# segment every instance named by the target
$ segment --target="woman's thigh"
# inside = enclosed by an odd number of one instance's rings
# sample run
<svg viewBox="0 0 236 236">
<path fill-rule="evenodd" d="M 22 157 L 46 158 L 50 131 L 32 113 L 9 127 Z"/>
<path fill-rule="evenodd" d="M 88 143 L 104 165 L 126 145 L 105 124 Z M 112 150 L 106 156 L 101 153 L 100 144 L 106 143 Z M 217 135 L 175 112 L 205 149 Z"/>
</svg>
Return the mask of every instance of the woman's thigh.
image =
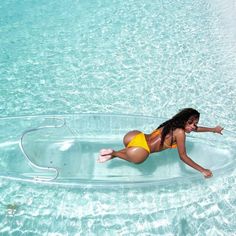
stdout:
<svg viewBox="0 0 236 236">
<path fill-rule="evenodd" d="M 144 162 L 147 158 L 149 156 L 149 152 L 143 148 L 139 147 L 129 147 L 131 148 L 127 148 L 126 154 L 131 162 L 139 164 L 140 163 Z"/>
</svg>

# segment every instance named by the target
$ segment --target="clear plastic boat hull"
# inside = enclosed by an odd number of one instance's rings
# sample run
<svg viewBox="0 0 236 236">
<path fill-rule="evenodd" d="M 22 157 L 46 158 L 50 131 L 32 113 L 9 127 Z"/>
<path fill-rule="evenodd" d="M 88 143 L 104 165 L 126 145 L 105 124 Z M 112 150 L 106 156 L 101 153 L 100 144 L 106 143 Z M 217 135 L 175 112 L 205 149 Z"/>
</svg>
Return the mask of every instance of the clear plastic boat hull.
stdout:
<svg viewBox="0 0 236 236">
<path fill-rule="evenodd" d="M 97 114 L 75 114 L 71 115 L 39 116 L 1 118 L 0 155 L 1 160 L 0 169 L 1 176 L 25 180 L 33 180 L 67 184 L 98 184 L 102 185 L 119 183 L 126 184 L 161 182 L 166 181 L 171 181 L 182 178 L 200 177 L 199 173 L 186 165 L 180 160 L 176 149 L 167 150 L 159 153 L 151 154 L 147 160 L 143 163 L 138 165 L 116 158 L 110 161 L 103 163 L 97 163 L 97 159 L 100 149 L 104 148 L 123 149 L 122 139 L 125 133 L 131 130 L 137 129 L 149 133 L 166 119 L 152 117 L 140 116 Z M 226 131 L 226 135 L 222 136 L 211 134 L 195 134 L 187 138 L 187 150 L 190 157 L 199 164 L 215 172 L 223 171 L 231 168 L 234 164 L 235 151 L 231 144 L 234 137 L 231 133 Z"/>
</svg>

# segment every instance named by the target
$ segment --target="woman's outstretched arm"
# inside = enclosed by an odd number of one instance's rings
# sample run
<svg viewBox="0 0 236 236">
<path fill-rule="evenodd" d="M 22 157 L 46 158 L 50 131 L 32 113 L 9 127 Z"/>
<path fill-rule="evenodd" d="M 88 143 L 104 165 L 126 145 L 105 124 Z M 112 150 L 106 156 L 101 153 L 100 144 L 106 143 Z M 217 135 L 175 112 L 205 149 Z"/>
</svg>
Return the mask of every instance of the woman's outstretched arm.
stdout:
<svg viewBox="0 0 236 236">
<path fill-rule="evenodd" d="M 185 143 L 186 136 L 184 130 L 179 129 L 177 133 L 176 134 L 176 139 L 178 151 L 180 158 L 182 161 L 191 167 L 197 170 L 203 174 L 204 176 L 204 177 L 208 178 L 212 176 L 212 172 L 209 170 L 204 168 L 195 162 L 189 157 L 188 156 L 186 152 Z"/>
<path fill-rule="evenodd" d="M 203 127 L 197 126 L 195 132 L 210 132 L 217 133 L 222 135 L 222 132 L 224 128 L 220 127 L 222 126 L 211 127 L 213 128 L 207 127 Z"/>
</svg>

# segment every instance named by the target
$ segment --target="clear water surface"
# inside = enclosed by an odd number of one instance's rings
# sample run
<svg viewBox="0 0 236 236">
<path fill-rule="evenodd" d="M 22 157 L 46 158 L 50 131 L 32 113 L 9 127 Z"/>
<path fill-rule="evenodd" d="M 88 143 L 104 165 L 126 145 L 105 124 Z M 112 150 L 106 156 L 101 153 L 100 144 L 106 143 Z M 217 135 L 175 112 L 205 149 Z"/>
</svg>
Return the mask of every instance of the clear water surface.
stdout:
<svg viewBox="0 0 236 236">
<path fill-rule="evenodd" d="M 234 1 L 223 2 L 218 0 L 198 1 L 145 0 L 110 1 L 106 0 L 80 1 L 25 1 L 7 0 L 0 4 L 0 111 L 2 117 L 44 114 L 43 115 L 81 113 L 111 113 L 165 117 L 172 116 L 181 107 L 196 107 L 201 113 L 201 124 L 208 125 L 220 124 L 228 130 L 235 132 L 236 65 L 236 6 Z M 235 169 L 231 168 L 214 174 L 213 178 L 206 180 L 200 176 L 194 179 L 184 178 L 180 181 L 154 185 L 128 187 L 121 185 L 105 188 L 62 186 L 23 182 L 1 177 L 0 182 L 0 235 L 234 235 L 236 231 L 235 217 L 236 199 Z M 5 132 L 9 132 L 10 126 L 5 126 Z M 215 157 L 204 154 L 209 160 Z M 0 160 L 2 169 L 5 160 Z M 235 143 L 233 136 L 230 142 Z M 233 160 L 232 167 L 236 166 Z"/>
</svg>

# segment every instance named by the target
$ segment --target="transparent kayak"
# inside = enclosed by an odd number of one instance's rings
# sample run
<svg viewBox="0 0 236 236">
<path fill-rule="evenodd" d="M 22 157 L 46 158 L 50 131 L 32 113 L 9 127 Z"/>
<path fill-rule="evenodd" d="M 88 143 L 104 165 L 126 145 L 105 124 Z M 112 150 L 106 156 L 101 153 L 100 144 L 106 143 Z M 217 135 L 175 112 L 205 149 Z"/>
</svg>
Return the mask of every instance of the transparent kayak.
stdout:
<svg viewBox="0 0 236 236">
<path fill-rule="evenodd" d="M 199 178 L 199 173 L 186 165 L 180 160 L 176 149 L 166 150 L 162 152 L 153 154 L 143 163 L 138 165 L 116 158 L 104 163 L 97 163 L 97 157 L 101 148 L 123 149 L 122 138 L 130 130 L 140 130 L 147 133 L 151 132 L 154 128 L 167 119 L 154 117 L 142 116 L 99 114 L 74 114 L 72 115 L 34 116 L 8 117 L 0 119 L 0 177 L 17 179 L 29 181 L 44 181 L 57 184 L 76 185 L 91 185 L 124 184 L 159 183 L 168 181 L 178 180 L 182 178 Z M 225 130 L 223 137 L 222 135 L 196 133 L 187 137 L 187 150 L 188 154 L 194 161 L 216 173 L 228 170 L 234 166 L 236 153 L 233 145 L 236 139 L 234 134 Z"/>
</svg>

